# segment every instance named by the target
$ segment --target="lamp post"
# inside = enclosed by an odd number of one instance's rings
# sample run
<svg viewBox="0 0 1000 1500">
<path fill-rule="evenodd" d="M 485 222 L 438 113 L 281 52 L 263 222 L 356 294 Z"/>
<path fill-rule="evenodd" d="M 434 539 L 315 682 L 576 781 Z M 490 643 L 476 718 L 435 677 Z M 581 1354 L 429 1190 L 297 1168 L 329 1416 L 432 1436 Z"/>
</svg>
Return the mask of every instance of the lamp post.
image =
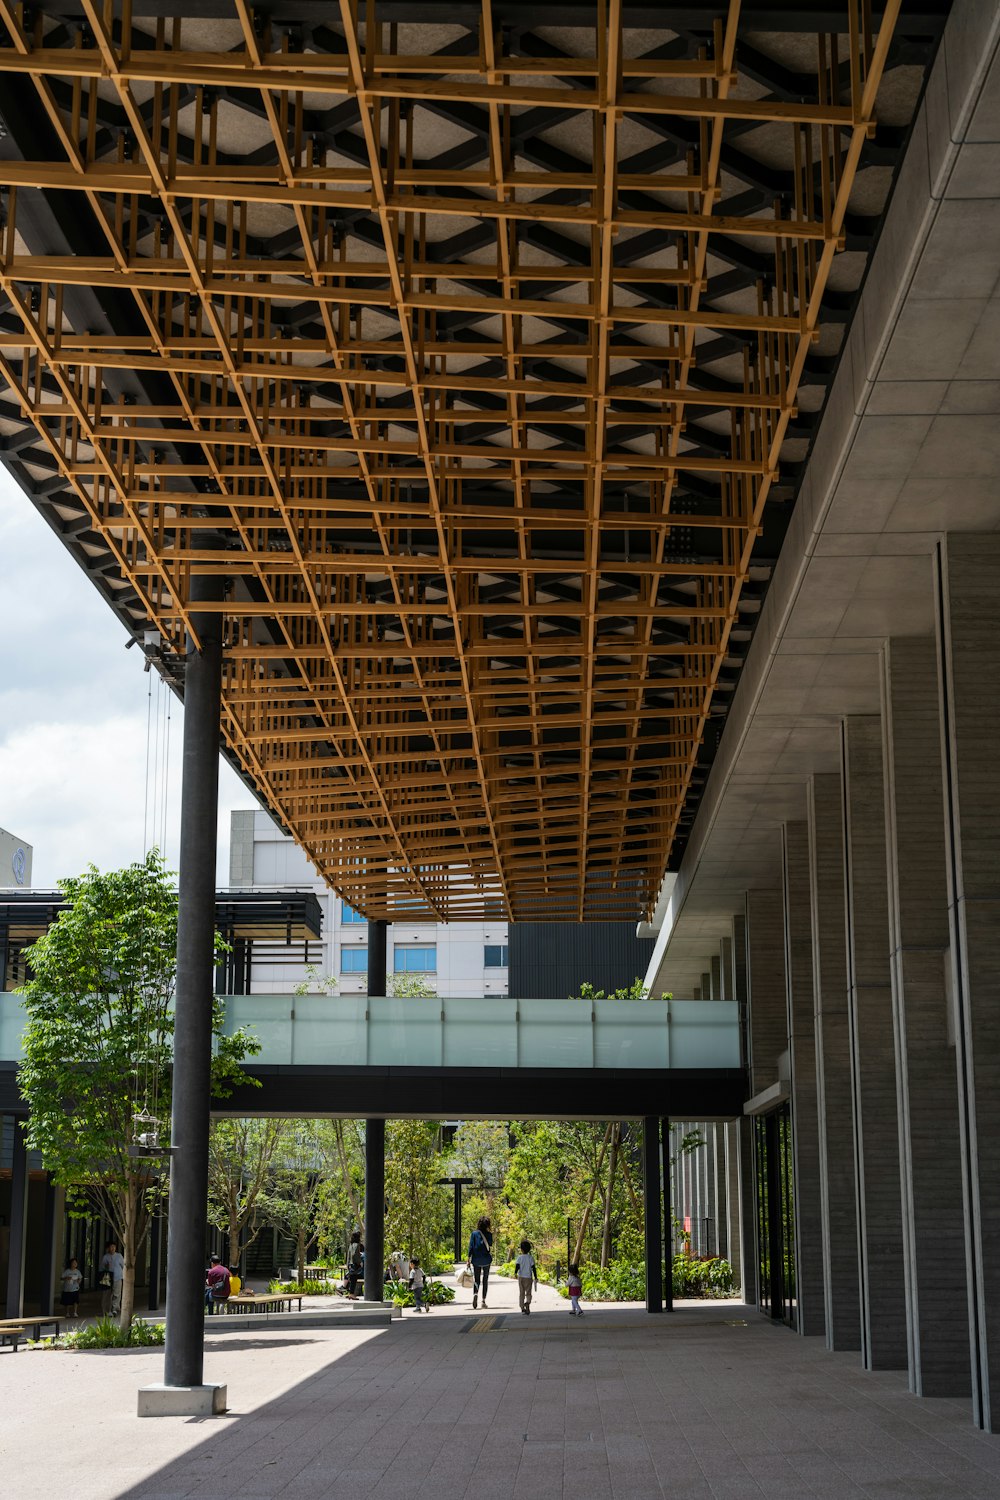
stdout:
<svg viewBox="0 0 1000 1500">
<path fill-rule="evenodd" d="M 462 1206 L 461 1195 L 463 1186 L 472 1184 L 474 1179 L 467 1177 L 444 1177 L 439 1180 L 439 1185 L 453 1185 L 454 1189 L 454 1258 L 457 1263 L 463 1259 L 462 1250 Z"/>
</svg>

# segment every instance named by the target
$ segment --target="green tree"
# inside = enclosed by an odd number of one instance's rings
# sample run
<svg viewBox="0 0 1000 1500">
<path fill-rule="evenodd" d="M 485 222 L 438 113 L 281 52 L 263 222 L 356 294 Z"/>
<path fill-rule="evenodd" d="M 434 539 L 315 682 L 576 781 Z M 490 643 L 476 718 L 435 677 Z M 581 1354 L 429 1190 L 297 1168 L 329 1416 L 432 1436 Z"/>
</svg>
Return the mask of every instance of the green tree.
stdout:
<svg viewBox="0 0 1000 1500">
<path fill-rule="evenodd" d="M 281 1138 L 282 1121 L 270 1119 L 242 1119 L 218 1118 L 212 1122 L 209 1141 L 209 1190 L 208 1221 L 226 1234 L 229 1242 L 228 1258 L 231 1265 L 238 1264 L 241 1251 L 253 1244 L 263 1226 L 261 1198 L 269 1186 L 275 1154 Z"/>
<path fill-rule="evenodd" d="M 69 1210 L 80 1215 L 98 1205 L 107 1214 L 125 1261 L 120 1325 L 127 1330 L 132 1318 L 136 1258 L 148 1231 L 150 1212 L 163 1188 L 154 1158 L 134 1155 L 137 1135 L 157 1135 L 160 1147 L 167 1145 L 178 900 L 158 851 L 153 851 L 140 863 L 104 874 L 92 866 L 86 874 L 59 882 L 68 906 L 27 954 L 31 977 L 22 988 L 28 1017 L 18 1083 L 29 1107 L 27 1145 L 39 1151 L 54 1180 L 66 1188 Z M 260 1049 L 253 1036 L 241 1030 L 228 1038 L 222 1034 L 223 1008 L 217 1003 L 214 1016 L 213 1090 L 223 1097 L 239 1082 L 250 1082 L 240 1063 Z"/>
<path fill-rule="evenodd" d="M 350 1231 L 362 1227 L 362 1207 L 364 1184 L 363 1128 L 360 1121 L 335 1119 L 324 1123 L 323 1142 L 324 1174 L 317 1205 L 317 1243 L 320 1254 L 326 1257 L 345 1253 Z"/>
<path fill-rule="evenodd" d="M 281 1132 L 274 1159 L 274 1167 L 268 1187 L 259 1194 L 263 1218 L 295 1241 L 298 1281 L 304 1282 L 306 1257 L 317 1237 L 317 1210 L 323 1178 L 323 1153 L 317 1138 L 317 1126 L 323 1122 L 296 1120 L 281 1122 Z"/>
<path fill-rule="evenodd" d="M 444 1237 L 447 1203 L 438 1181 L 442 1175 L 440 1154 L 437 1148 L 438 1126 L 434 1121 L 400 1120 L 388 1124 L 385 1181 L 386 1211 L 386 1244 L 388 1250 L 400 1249 L 408 1255 L 419 1255 L 426 1265 Z"/>
<path fill-rule="evenodd" d="M 436 996 L 436 990 L 420 974 L 399 972 L 389 975 L 387 979 L 387 994 L 392 997 L 421 999 L 430 998 Z"/>
<path fill-rule="evenodd" d="M 450 1165 L 454 1175 L 466 1176 L 472 1179 L 471 1190 L 492 1204 L 504 1186 L 511 1158 L 510 1132 L 506 1122 L 479 1120 L 465 1120 L 456 1129 L 453 1141 L 453 1155 Z"/>
</svg>

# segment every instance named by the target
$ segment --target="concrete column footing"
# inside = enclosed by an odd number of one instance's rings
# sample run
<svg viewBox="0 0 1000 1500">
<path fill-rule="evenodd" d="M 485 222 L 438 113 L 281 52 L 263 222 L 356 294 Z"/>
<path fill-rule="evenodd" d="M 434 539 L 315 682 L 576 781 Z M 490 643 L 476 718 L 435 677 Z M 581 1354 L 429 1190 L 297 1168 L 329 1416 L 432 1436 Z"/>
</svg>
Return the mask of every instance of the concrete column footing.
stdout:
<svg viewBox="0 0 1000 1500">
<path fill-rule="evenodd" d="M 169 1386 L 161 1382 L 139 1388 L 137 1414 L 140 1418 L 169 1416 L 190 1417 L 205 1417 L 224 1414 L 227 1408 L 227 1386 L 223 1384 L 205 1384 L 193 1386 Z"/>
</svg>

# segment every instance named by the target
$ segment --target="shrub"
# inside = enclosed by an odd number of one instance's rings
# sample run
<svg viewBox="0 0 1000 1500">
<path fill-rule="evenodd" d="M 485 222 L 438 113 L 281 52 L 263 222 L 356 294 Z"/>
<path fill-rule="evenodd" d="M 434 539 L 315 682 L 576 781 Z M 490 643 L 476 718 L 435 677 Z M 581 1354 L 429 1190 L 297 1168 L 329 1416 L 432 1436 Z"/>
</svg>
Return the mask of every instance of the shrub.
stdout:
<svg viewBox="0 0 1000 1500">
<path fill-rule="evenodd" d="M 719 1257 L 694 1258 L 680 1253 L 674 1256 L 672 1270 L 673 1295 L 677 1297 L 721 1298 L 731 1295 L 736 1289 L 736 1278 L 732 1267 L 728 1261 Z"/>
<path fill-rule="evenodd" d="M 688 1298 L 720 1298 L 732 1295 L 736 1288 L 736 1277 L 729 1262 L 719 1257 L 696 1258 L 680 1254 L 673 1257 L 672 1280 L 674 1296 Z M 606 1269 L 585 1267 L 581 1273 L 584 1301 L 645 1301 L 645 1266 L 628 1261 L 612 1260 Z M 564 1280 L 558 1287 L 561 1296 L 569 1297 Z"/>
<path fill-rule="evenodd" d="M 424 1301 L 428 1306 L 440 1305 L 454 1301 L 455 1295 L 454 1289 L 437 1280 L 430 1279 L 425 1282 L 424 1291 Z M 394 1305 L 402 1308 L 416 1305 L 413 1292 L 405 1281 L 390 1281 L 386 1286 L 386 1290 Z"/>
<path fill-rule="evenodd" d="M 95 1322 L 67 1332 L 54 1339 L 41 1340 L 35 1347 L 72 1349 L 79 1350 L 97 1350 L 114 1348 L 162 1346 L 164 1342 L 164 1325 L 160 1323 L 151 1323 L 135 1317 L 127 1331 L 123 1330 L 116 1319 L 106 1316 Z"/>
<path fill-rule="evenodd" d="M 342 1289 L 335 1281 L 306 1278 L 301 1284 L 296 1281 L 289 1281 L 285 1282 L 273 1280 L 268 1283 L 268 1291 L 273 1294 L 286 1294 L 309 1296 L 341 1295 Z"/>
<path fill-rule="evenodd" d="M 586 1301 L 643 1301 L 645 1297 L 645 1267 L 613 1259 L 605 1269 L 583 1269 L 581 1276 L 583 1286 L 582 1295 Z M 560 1295 L 568 1298 L 568 1289 L 562 1281 L 559 1286 Z"/>
</svg>

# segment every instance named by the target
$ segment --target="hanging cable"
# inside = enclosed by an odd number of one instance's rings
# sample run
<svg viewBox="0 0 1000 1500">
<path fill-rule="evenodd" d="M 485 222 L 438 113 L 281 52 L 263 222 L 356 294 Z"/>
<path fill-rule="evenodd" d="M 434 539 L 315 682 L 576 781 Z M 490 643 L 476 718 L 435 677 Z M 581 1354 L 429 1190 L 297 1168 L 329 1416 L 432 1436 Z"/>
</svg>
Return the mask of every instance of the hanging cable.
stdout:
<svg viewBox="0 0 1000 1500">
<path fill-rule="evenodd" d="M 161 848 L 165 861 L 167 857 L 169 795 L 169 771 L 170 767 L 172 694 L 168 685 L 164 684 L 164 690 L 166 697 L 165 742 L 163 766 L 163 792 L 162 837 Z"/>
<path fill-rule="evenodd" d="M 150 779 L 151 731 L 152 699 L 152 675 L 148 676 L 145 772 L 143 838 L 143 858 L 148 852 L 149 847 L 148 838 L 148 823 Z"/>
</svg>

